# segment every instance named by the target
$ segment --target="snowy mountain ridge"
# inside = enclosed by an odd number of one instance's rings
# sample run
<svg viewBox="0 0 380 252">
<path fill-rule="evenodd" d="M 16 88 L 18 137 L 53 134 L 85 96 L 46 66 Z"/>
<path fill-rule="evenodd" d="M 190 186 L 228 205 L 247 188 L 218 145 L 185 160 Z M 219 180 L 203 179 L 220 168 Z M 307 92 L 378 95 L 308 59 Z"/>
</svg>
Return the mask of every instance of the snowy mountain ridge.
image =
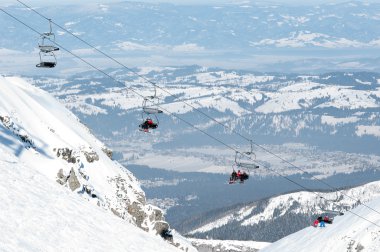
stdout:
<svg viewBox="0 0 380 252">
<path fill-rule="evenodd" d="M 54 181 L 55 187 L 49 182 L 48 188 L 56 195 L 69 190 L 78 195 L 77 198 L 92 204 L 95 211 L 107 212 L 111 219 L 113 215 L 120 218 L 120 224 L 114 224 L 120 226 L 124 223 L 127 227 L 132 225 L 138 227 L 147 232 L 143 237 L 154 236 L 169 229 L 169 225 L 165 220 L 161 210 L 146 203 L 145 195 L 133 174 L 111 159 L 113 153 L 91 134 L 88 129 L 79 123 L 77 118 L 46 92 L 34 87 L 19 77 L 0 77 L 1 92 L 0 97 L 0 124 L 1 173 L 10 175 L 3 180 L 10 179 L 3 188 L 9 186 L 9 181 L 20 181 L 23 187 L 27 187 L 34 183 L 24 180 L 28 177 L 12 178 L 17 174 L 7 171 L 14 168 L 20 175 L 25 169 L 32 170 L 25 174 L 36 173 L 30 177 L 35 184 L 35 175 L 43 181 Z M 44 199 L 50 202 L 55 199 L 43 190 L 44 185 L 40 183 L 37 194 L 47 194 L 39 200 L 39 204 L 44 204 Z M 186 242 L 181 241 L 180 234 L 172 243 L 186 250 Z M 4 206 L 5 214 L 9 217 L 8 211 L 21 206 L 11 206 L 11 201 L 9 205 Z M 78 203 L 68 203 L 66 195 L 60 203 L 74 206 Z M 35 189 L 32 185 L 26 192 L 33 194 Z M 45 231 L 41 226 L 41 232 L 51 231 L 49 226 Z M 73 220 L 69 217 L 69 221 L 75 221 L 79 215 L 75 215 Z M 28 201 L 30 208 L 34 208 L 33 202 Z M 11 218 L 4 223 L 9 223 L 16 220 Z M 98 218 L 106 220 L 106 214 Z M 30 228 L 38 224 L 32 221 Z M 174 247 L 169 246 L 168 250 L 174 251 Z M 59 185 L 67 188 L 63 192 Z M 22 242 L 22 235 L 16 238 Z M 147 249 L 150 245 L 146 244 L 146 251 L 152 251 Z M 88 212 L 90 208 L 86 205 L 85 208 Z M 8 198 L 5 192 L 2 196 Z M 24 211 L 29 211 L 28 205 Z M 80 225 L 74 227 L 81 229 Z M 58 217 L 53 214 L 53 219 Z M 5 227 L 9 230 L 13 227 Z M 100 223 L 90 225 L 101 225 Z M 15 192 L 15 202 L 17 193 Z M 187 249 L 192 249 L 190 245 Z M 10 215 L 14 217 L 18 215 Z"/>
<path fill-rule="evenodd" d="M 372 182 L 359 187 L 333 192 L 306 192 L 304 191 L 281 195 L 249 204 L 243 204 L 243 206 L 237 206 L 226 211 L 221 211 L 216 215 L 209 214 L 209 220 L 204 218 L 200 221 L 193 219 L 194 223 L 204 223 L 190 231 L 188 234 L 199 238 L 222 239 L 226 237 L 231 237 L 231 233 L 235 233 L 234 239 L 249 240 L 273 242 L 283 237 L 310 225 L 315 218 L 320 215 L 330 214 L 329 211 L 343 212 L 349 214 L 346 210 L 351 210 L 362 203 L 366 204 L 380 197 L 380 182 Z M 289 220 L 290 218 L 292 227 L 289 227 Z"/>
<path fill-rule="evenodd" d="M 189 239 L 192 243 L 198 250 L 200 252 L 228 251 L 229 252 L 256 252 L 270 245 L 270 243 L 264 242 L 245 241 L 229 240 L 215 240 L 193 239 Z"/>
<path fill-rule="evenodd" d="M 136 73 L 154 81 L 162 88 L 157 88 L 157 94 L 164 109 L 172 113 L 183 115 L 197 112 L 196 109 L 209 111 L 210 115 L 218 118 L 223 122 L 229 123 L 235 129 L 245 122 L 250 120 L 254 123 L 270 123 L 266 130 L 271 130 L 270 134 L 289 131 L 298 135 L 307 130 L 322 131 L 331 135 L 338 135 L 342 127 L 350 126 L 355 123 L 356 127 L 352 128 L 352 135 L 360 137 L 366 135 L 376 138 L 380 137 L 378 125 L 378 114 L 380 91 L 380 76 L 376 73 L 331 73 L 320 75 L 271 74 L 207 68 L 196 66 L 187 67 L 147 68 L 136 69 Z M 90 73 L 65 79 L 58 79 L 35 78 L 29 79 L 32 83 L 52 93 L 59 98 L 71 109 L 84 117 L 99 116 L 108 116 L 120 110 L 132 114 L 142 106 L 142 98 L 134 93 L 128 91 L 118 83 L 94 73 Z M 154 91 L 152 85 L 143 81 L 132 73 L 122 70 L 114 70 L 109 73 L 128 87 L 133 89 L 143 96 L 152 95 Z M 214 124 L 202 121 L 200 127 L 211 128 Z M 298 113 L 301 112 L 300 118 L 293 118 Z"/>
<path fill-rule="evenodd" d="M 268 148 L 318 176 L 331 176 L 334 166 L 336 172 L 349 173 L 379 167 L 380 161 L 377 154 L 380 135 L 380 75 L 376 73 L 330 73 L 318 75 L 262 73 L 191 66 L 184 67 L 150 67 L 133 69 L 138 73 L 154 81 L 166 91 L 157 88 L 157 93 L 160 99 L 160 106 L 227 143 L 236 144 L 238 149 L 249 149 L 248 142 L 232 132 L 237 132 L 259 143 L 271 145 L 282 145 Z M 212 139 L 204 138 L 202 134 L 166 113 L 159 115 L 160 126 L 149 137 L 138 131 L 138 126 L 142 121 L 142 98 L 111 80 L 95 72 L 90 72 L 66 78 L 28 78 L 30 82 L 54 95 L 61 101 L 113 149 L 118 151 L 118 158 L 128 164 L 155 165 L 159 168 L 181 171 L 230 172 L 229 166 L 233 162 L 234 152 L 217 147 Z M 145 97 L 154 94 L 153 87 L 130 72 L 120 69 L 110 69 L 109 74 Z M 255 152 L 259 161 L 287 174 L 298 173 L 288 165 L 268 157 L 268 154 L 257 148 Z M 198 109 L 225 125 L 225 127 L 200 114 Z M 288 143 L 301 143 L 307 146 L 295 145 L 289 146 Z M 320 154 L 315 147 L 328 151 Z M 293 154 L 303 151 L 299 156 Z"/>
<path fill-rule="evenodd" d="M 360 204 L 357 208 L 353 209 L 353 213 L 347 213 L 343 216 L 335 217 L 333 225 L 328 225 L 324 228 L 319 228 L 309 227 L 290 235 L 260 250 L 266 252 L 273 251 L 347 251 L 351 252 L 356 251 L 368 251 L 373 252 L 378 251 L 380 244 L 380 214 Z M 380 198 L 378 197 L 367 204 L 373 209 L 380 209 Z"/>
</svg>

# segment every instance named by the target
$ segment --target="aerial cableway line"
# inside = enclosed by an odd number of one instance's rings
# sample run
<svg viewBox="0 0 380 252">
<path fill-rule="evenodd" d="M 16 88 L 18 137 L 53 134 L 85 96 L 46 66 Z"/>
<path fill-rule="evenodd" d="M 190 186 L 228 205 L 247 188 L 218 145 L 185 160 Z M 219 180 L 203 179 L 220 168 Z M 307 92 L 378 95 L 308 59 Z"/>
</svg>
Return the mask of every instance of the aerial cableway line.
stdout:
<svg viewBox="0 0 380 252">
<path fill-rule="evenodd" d="M 226 143 L 214 136 L 203 130 L 186 120 L 162 107 L 157 105 L 160 110 L 165 111 L 171 116 L 176 118 L 185 123 L 191 127 L 203 133 L 212 139 L 230 149 L 243 155 L 245 155 L 244 152 L 241 152 L 235 148 Z M 126 87 L 125 84 L 117 80 L 113 77 L 104 71 L 95 66 L 89 62 L 60 45 L 56 42 L 52 42 L 57 46 L 67 52 L 73 56 L 111 79 L 117 83 L 131 91 L 142 98 L 146 98 L 131 87 Z M 329 200 L 322 196 L 317 192 L 312 191 L 305 186 L 295 181 L 280 173 L 274 169 L 261 164 L 261 166 L 268 170 L 273 172 L 292 183 L 307 191 L 311 191 L 312 193 L 333 204 L 337 205 L 333 200 Z M 43 35 L 27 24 L 16 17 L 12 15 L 6 11 L 4 9 L 0 8 L 1 11 L 30 29 L 40 35 Z M 350 210 L 346 210 L 359 218 L 363 219 L 380 228 L 378 224 L 361 216 Z M 362 205 L 375 212 L 380 213 L 376 210 L 367 205 L 362 203 Z M 356 200 L 350 196 L 347 196 L 350 198 Z M 217 122 L 219 122 L 215 119 L 212 119 Z M 252 158 L 248 156 L 247 158 Z M 288 160 L 287 162 L 291 164 Z M 16 1 L 20 2 L 19 0 Z"/>
</svg>

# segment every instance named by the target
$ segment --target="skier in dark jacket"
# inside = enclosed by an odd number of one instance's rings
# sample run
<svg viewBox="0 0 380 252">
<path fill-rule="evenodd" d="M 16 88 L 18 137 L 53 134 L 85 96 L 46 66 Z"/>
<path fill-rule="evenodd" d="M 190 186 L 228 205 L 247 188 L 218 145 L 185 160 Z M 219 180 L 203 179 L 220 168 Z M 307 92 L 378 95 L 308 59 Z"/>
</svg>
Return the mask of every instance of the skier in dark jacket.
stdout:
<svg viewBox="0 0 380 252">
<path fill-rule="evenodd" d="M 140 123 L 140 128 L 145 132 L 149 132 L 149 129 L 156 129 L 158 126 L 158 124 L 154 123 L 152 119 L 151 118 L 147 118 L 141 125 Z"/>
<path fill-rule="evenodd" d="M 245 172 L 243 171 L 240 176 L 241 183 L 242 181 L 243 183 L 245 179 L 246 181 L 249 177 L 249 175 Z"/>
<path fill-rule="evenodd" d="M 237 179 L 237 174 L 235 170 L 233 170 L 233 172 L 231 174 L 230 179 L 230 183 L 234 183 Z"/>
</svg>

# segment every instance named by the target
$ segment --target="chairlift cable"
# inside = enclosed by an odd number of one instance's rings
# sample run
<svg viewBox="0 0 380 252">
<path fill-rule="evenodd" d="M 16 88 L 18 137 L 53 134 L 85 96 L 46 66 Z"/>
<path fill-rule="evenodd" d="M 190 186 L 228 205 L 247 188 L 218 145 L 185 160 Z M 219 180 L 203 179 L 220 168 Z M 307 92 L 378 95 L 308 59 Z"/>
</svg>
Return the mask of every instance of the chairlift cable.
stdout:
<svg viewBox="0 0 380 252">
<path fill-rule="evenodd" d="M 336 191 L 339 189 L 318 178 L 314 175 L 290 162 L 261 145 L 255 142 L 251 139 L 245 136 L 233 129 L 229 126 L 224 124 L 197 108 L 185 101 L 181 101 L 184 103 L 205 116 L 211 120 L 224 127 L 231 130 L 232 132 L 253 144 L 268 153 L 295 168 L 303 173 L 308 175 L 312 178 L 319 182 Z M 173 97 L 178 99 L 178 96 L 170 93 L 170 92 L 159 86 L 154 82 L 125 65 L 116 59 L 112 57 L 107 54 L 76 35 L 66 29 L 40 13 L 33 8 L 27 5 L 19 0 L 15 0 L 20 3 L 37 14 L 65 31 L 81 41 L 103 55 L 128 70 L 132 72 L 132 73 L 150 83 L 156 87 L 164 91 Z M 113 77 L 101 70 L 95 67 L 88 62 L 86 62 L 82 59 L 81 59 L 84 63 L 91 65 L 94 69 L 99 70 L 104 74 L 113 79 Z M 356 201 L 358 200 L 346 194 L 341 193 L 352 200 Z M 380 214 L 380 212 L 372 208 L 372 210 Z M 145 98 L 142 95 L 138 94 L 140 97 Z M 74 56 L 70 51 L 66 50 L 67 51 Z M 242 155 L 246 155 L 244 153 L 240 152 Z M 121 83 L 120 81 L 117 82 Z M 364 203 L 361 204 L 365 205 Z M 369 206 L 366 207 L 370 208 Z"/>
<path fill-rule="evenodd" d="M 58 24 L 54 22 L 49 18 L 46 17 L 31 7 L 19 0 L 15 0 L 20 3 L 37 14 L 73 36 L 92 48 L 113 61 L 130 71 L 137 76 L 143 79 L 164 91 L 170 95 L 178 99 L 179 97 L 160 87 L 154 82 L 143 76 L 135 71 L 114 58 L 105 53 L 89 43 L 78 36 L 74 34 Z M 336 187 L 332 186 L 299 167 L 292 163 L 288 161 L 264 147 L 258 144 L 251 139 L 249 139 L 230 127 L 220 122 L 214 118 L 208 115 L 204 112 L 196 108 L 192 105 L 184 101 L 182 102 L 191 107 L 198 112 L 215 122 L 230 130 L 237 135 L 248 141 L 252 144 L 252 143 L 264 150 L 266 152 L 276 157 L 282 161 L 290 165 L 300 171 L 310 176 L 319 182 L 335 190 L 339 190 Z M 82 59 L 81 60 L 90 65 L 97 70 L 101 70 L 92 65 L 88 62 L 86 62 Z M 109 77 L 112 78 L 109 74 L 107 74 L 103 71 L 101 71 Z M 352 199 L 357 201 L 357 200 L 348 195 L 345 195 Z M 68 52 L 74 56 L 70 51 L 66 50 Z M 138 96 L 145 98 L 144 96 L 140 95 Z M 380 214 L 376 209 L 375 211 Z"/>
<path fill-rule="evenodd" d="M 56 42 L 54 41 L 50 41 L 59 47 L 81 61 L 118 83 L 130 90 L 137 95 L 143 98 L 145 97 L 139 93 L 131 87 L 126 87 L 125 84 L 110 75 L 104 71 L 100 69 L 81 57 L 70 51 Z M 245 154 L 214 136 L 210 134 L 179 116 L 175 114 L 160 106 L 157 106 L 168 113 L 167 114 L 178 119 L 187 124 L 191 127 L 201 132 L 217 142 L 232 150 L 241 154 L 245 155 Z M 339 205 L 341 204 L 336 204 L 333 200 L 327 199 L 317 192 L 313 191 L 301 184 L 291 179 L 285 175 L 283 175 L 279 172 L 272 168 L 266 166 L 257 162 L 266 169 L 275 173 L 290 182 L 294 184 L 307 191 L 311 192 L 316 195 L 328 202 L 332 202 L 333 205 Z M 38 31 L 13 15 L 6 11 L 1 7 L 0 10 L 12 18 L 30 29 L 36 33 L 42 35 Z M 351 210 L 347 210 L 347 211 L 368 222 L 380 228 L 380 225 L 356 213 Z M 361 204 L 371 210 L 380 214 L 379 212 L 366 204 L 362 203 Z M 346 196 L 354 200 L 357 200 L 347 195 Z M 250 158 L 249 156 L 246 157 Z"/>
<path fill-rule="evenodd" d="M 290 162 L 261 145 L 253 141 L 252 139 L 245 136 L 238 132 L 230 126 L 227 125 L 221 122 L 192 105 L 184 100 L 179 101 L 185 104 L 214 122 L 229 130 L 243 139 L 260 148 L 264 151 L 279 159 L 285 163 L 296 169 L 309 176 L 320 183 L 334 190 L 338 190 L 338 188 L 329 184 L 326 182 L 318 178 L 314 175 L 307 171 Z M 156 88 L 158 88 L 176 99 L 181 98 L 177 95 L 173 94 L 164 88 L 159 86 L 154 82 L 146 77 L 140 74 L 131 68 L 122 63 L 118 60 L 109 55 L 86 41 L 55 22 L 50 21 L 55 25 L 82 42 L 106 57 L 111 60 L 123 67 L 132 73 L 140 78 L 151 84 Z M 29 6 L 20 0 L 15 0 L 38 15 L 45 19 L 50 20 L 48 18 L 33 8 Z M 349 198 L 351 196 L 345 195 Z M 380 212 L 376 211 L 377 212 L 380 214 Z"/>
</svg>

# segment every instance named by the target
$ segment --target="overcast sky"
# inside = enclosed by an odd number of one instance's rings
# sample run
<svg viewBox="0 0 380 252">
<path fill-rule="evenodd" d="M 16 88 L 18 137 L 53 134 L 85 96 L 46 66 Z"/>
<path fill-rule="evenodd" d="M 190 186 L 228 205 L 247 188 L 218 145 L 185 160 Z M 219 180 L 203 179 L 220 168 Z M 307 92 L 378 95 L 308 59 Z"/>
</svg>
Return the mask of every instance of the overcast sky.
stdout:
<svg viewBox="0 0 380 252">
<path fill-rule="evenodd" d="M 92 3 L 104 3 L 117 2 L 121 2 L 121 0 L 80 0 L 82 1 L 74 0 L 57 1 L 45 0 L 20 0 L 27 4 L 40 5 L 42 4 L 47 5 L 65 4 Z M 191 3 L 204 4 L 211 4 L 226 3 L 226 2 L 230 3 L 232 2 L 237 3 L 242 2 L 240 3 L 248 2 L 244 0 L 134 0 L 140 2 L 150 2 L 154 3 L 161 2 L 167 2 L 180 4 L 182 3 L 187 4 Z M 310 4 L 310 5 L 326 3 L 348 2 L 351 0 L 333 0 L 335 1 L 329 0 L 269 0 L 271 1 L 263 0 L 258 1 L 261 2 L 275 3 L 302 4 Z M 17 0 L 0 0 L 1 2 L 6 4 L 17 3 Z M 380 3 L 380 0 L 366 0 L 365 2 L 373 2 Z M 359 2 L 363 2 L 365 1 L 361 1 L 357 0 Z"/>
</svg>

